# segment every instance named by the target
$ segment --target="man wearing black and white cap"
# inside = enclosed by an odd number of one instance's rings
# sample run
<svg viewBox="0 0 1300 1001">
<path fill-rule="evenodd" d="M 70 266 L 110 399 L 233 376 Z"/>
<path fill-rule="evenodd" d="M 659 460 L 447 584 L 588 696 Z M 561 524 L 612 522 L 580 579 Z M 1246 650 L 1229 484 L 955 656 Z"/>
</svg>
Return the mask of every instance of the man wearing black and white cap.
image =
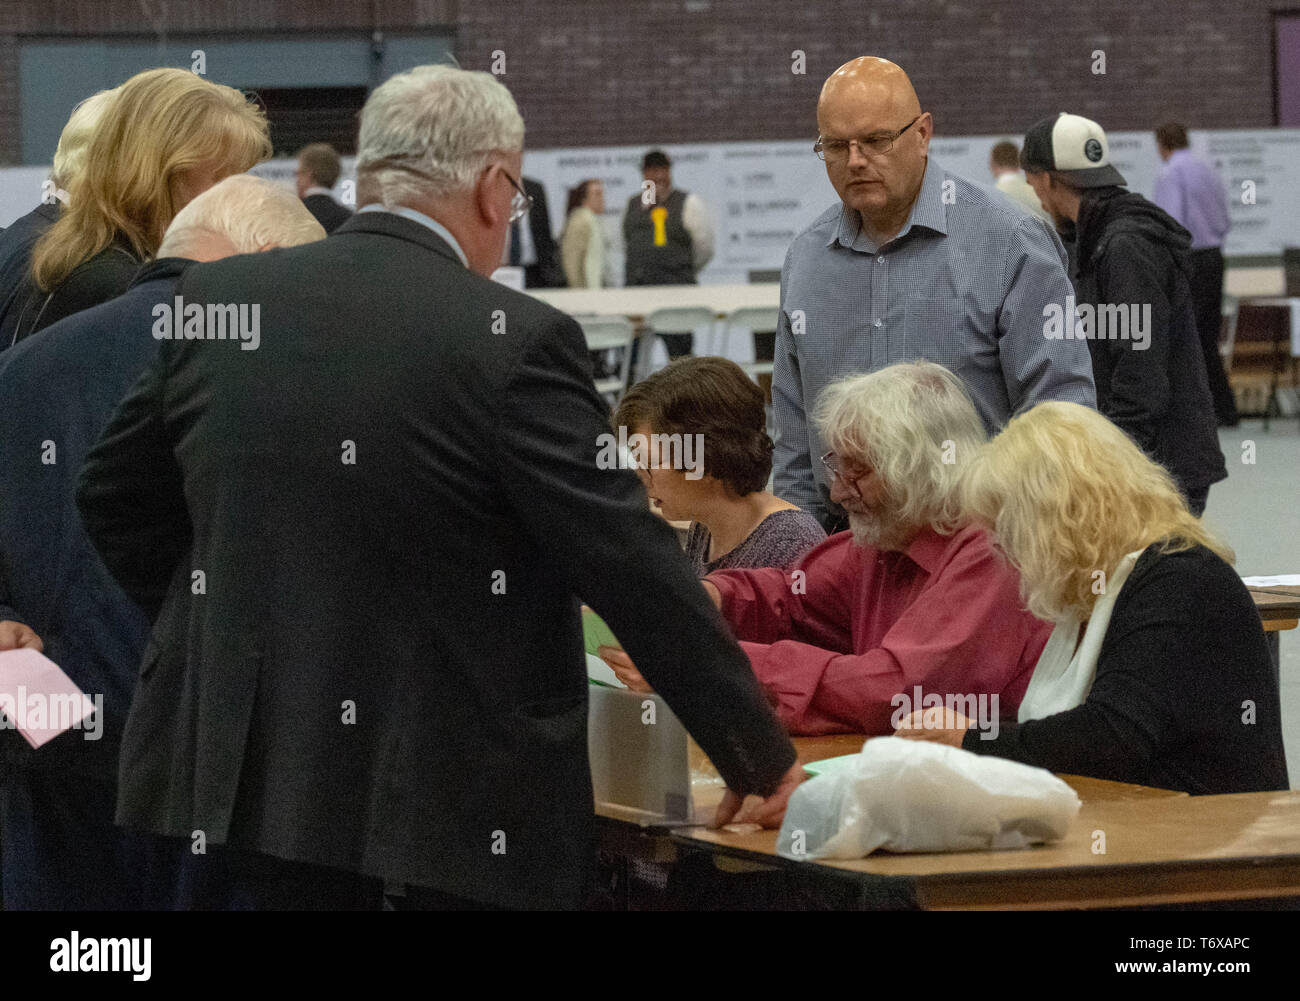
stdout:
<svg viewBox="0 0 1300 1001">
<path fill-rule="evenodd" d="M 1190 287 L 1190 234 L 1164 211 L 1146 199 L 1125 189 L 1126 181 L 1110 161 L 1106 134 L 1096 122 L 1063 112 L 1038 122 L 1027 132 L 1020 159 L 1028 181 L 1059 228 L 1074 224 L 1077 230 L 1076 303 L 1067 301 L 1056 314 L 1045 313 L 1047 337 L 1086 337 L 1092 358 L 1099 410 L 1134 439 L 1151 457 L 1166 467 L 1181 487 L 1194 514 L 1203 513 L 1210 484 L 1226 478 L 1227 472 L 1218 441 L 1215 412 L 1200 348 Z"/>
</svg>

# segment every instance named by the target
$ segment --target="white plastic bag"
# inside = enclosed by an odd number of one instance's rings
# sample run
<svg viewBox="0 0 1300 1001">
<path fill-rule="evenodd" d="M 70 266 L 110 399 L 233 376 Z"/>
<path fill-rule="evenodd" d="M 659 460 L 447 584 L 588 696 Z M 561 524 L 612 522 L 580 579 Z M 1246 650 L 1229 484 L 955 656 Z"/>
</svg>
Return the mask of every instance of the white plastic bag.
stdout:
<svg viewBox="0 0 1300 1001">
<path fill-rule="evenodd" d="M 1082 805 L 1073 789 L 1048 771 L 1009 760 L 977 754 L 934 742 L 889 737 L 867 740 L 859 754 L 844 767 L 805 781 L 792 795 L 778 839 L 778 854 L 791 859 L 831 858 L 846 859 L 861 858 L 880 848 L 893 852 L 930 852 L 1020 848 L 1030 844 L 1061 839 Z"/>
</svg>

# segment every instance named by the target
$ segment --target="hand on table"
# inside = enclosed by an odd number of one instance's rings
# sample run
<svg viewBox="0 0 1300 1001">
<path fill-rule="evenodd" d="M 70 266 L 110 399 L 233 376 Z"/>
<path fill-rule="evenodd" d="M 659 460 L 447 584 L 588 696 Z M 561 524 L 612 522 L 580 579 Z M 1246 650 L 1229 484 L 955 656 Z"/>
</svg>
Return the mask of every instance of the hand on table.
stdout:
<svg viewBox="0 0 1300 1001">
<path fill-rule="evenodd" d="M 773 793 L 764 798 L 753 796 L 746 800 L 729 788 L 720 802 L 710 828 L 717 829 L 729 823 L 754 823 L 766 828 L 777 828 L 782 821 L 791 793 L 808 777 L 797 761 L 782 778 Z"/>
<path fill-rule="evenodd" d="M 923 716 L 927 713 L 933 713 L 934 709 L 915 711 L 903 719 L 895 730 L 893 736 L 907 739 L 926 740 L 937 742 L 960 748 L 966 733 L 976 723 L 953 710 L 944 708 L 943 713 L 943 727 L 926 726 Z"/>
<path fill-rule="evenodd" d="M 611 669 L 619 680 L 632 691 L 645 694 L 653 693 L 653 689 L 636 668 L 630 657 L 621 648 L 602 645 L 598 649 L 597 654 Z M 721 596 L 717 587 L 708 581 L 700 581 L 715 607 L 721 608 Z"/>
<path fill-rule="evenodd" d="M 632 691 L 640 693 L 652 693 L 653 690 L 636 668 L 628 655 L 620 648 L 608 646 L 599 646 L 598 655 L 608 665 L 618 678 L 624 684 Z"/>
<path fill-rule="evenodd" d="M 22 623 L 11 620 L 2 620 L 0 624 L 0 651 L 5 651 L 26 648 L 32 649 L 39 652 L 43 651 L 43 643 L 39 636 L 29 627 Z"/>
</svg>

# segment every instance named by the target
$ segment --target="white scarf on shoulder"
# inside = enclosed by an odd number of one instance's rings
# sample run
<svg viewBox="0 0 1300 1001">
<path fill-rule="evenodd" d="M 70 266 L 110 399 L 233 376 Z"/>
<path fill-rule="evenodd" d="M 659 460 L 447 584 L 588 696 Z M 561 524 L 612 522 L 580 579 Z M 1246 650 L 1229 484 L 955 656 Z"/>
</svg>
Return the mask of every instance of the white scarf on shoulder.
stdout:
<svg viewBox="0 0 1300 1001">
<path fill-rule="evenodd" d="M 1136 562 L 1144 550 L 1126 554 L 1106 583 L 1104 593 L 1098 597 L 1081 640 L 1077 642 L 1080 622 L 1076 616 L 1058 621 L 1036 664 L 1018 713 L 1018 723 L 1039 719 L 1077 707 L 1084 702 L 1094 682 L 1098 658 L 1115 603 Z"/>
</svg>

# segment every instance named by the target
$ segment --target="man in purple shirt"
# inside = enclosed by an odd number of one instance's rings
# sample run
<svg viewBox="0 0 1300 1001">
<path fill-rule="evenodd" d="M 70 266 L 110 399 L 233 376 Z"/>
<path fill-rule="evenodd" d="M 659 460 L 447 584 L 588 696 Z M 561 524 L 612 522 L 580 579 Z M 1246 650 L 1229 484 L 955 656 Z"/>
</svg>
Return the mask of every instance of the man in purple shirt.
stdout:
<svg viewBox="0 0 1300 1001">
<path fill-rule="evenodd" d="M 1236 426 L 1238 419 L 1234 398 L 1226 376 L 1218 349 L 1224 269 L 1221 247 L 1230 225 L 1225 190 L 1219 177 L 1209 165 L 1191 152 L 1185 127 L 1178 123 L 1167 123 L 1156 129 L 1157 151 L 1166 164 L 1156 181 L 1153 201 L 1191 233 L 1191 288 L 1197 327 L 1218 422 L 1225 426 Z"/>
</svg>

